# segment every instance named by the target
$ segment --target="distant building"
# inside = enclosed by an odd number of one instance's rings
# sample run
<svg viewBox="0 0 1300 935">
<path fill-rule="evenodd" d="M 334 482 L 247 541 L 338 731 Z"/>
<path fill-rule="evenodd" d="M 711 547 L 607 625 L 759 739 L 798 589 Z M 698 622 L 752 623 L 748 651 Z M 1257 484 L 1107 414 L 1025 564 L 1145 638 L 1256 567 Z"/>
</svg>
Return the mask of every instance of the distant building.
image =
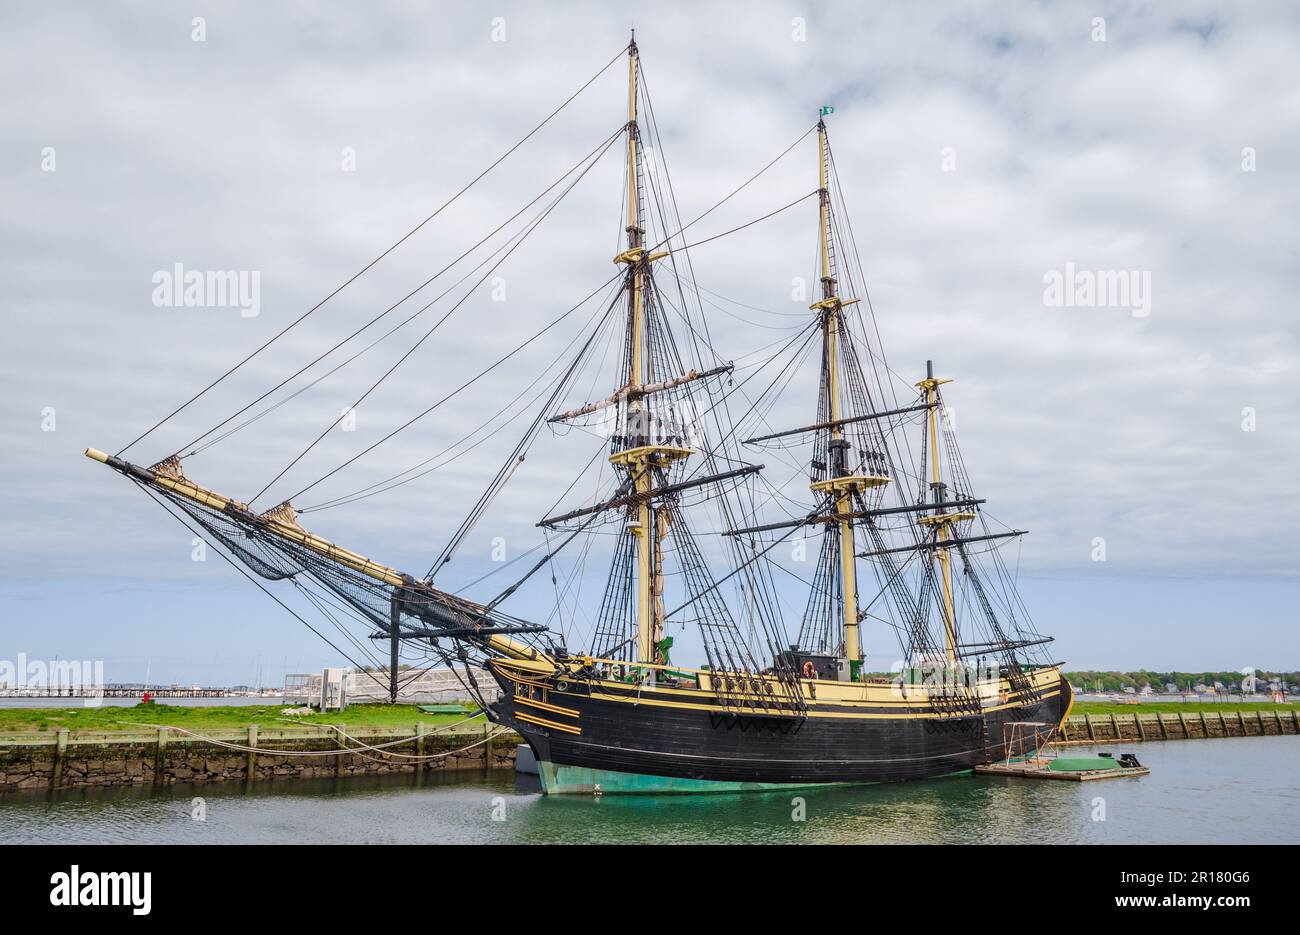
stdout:
<svg viewBox="0 0 1300 935">
<path fill-rule="evenodd" d="M 402 667 L 399 671 L 399 701 L 405 703 L 441 703 L 475 701 L 473 695 L 464 681 L 464 671 L 439 668 L 419 669 Z M 341 688 L 348 703 L 388 701 L 389 677 L 386 669 L 346 670 Z M 314 704 L 321 697 L 322 673 L 306 674 L 286 674 L 283 695 L 286 704 Z M 475 667 L 472 676 L 479 686 L 494 686 L 491 677 L 485 670 Z"/>
</svg>

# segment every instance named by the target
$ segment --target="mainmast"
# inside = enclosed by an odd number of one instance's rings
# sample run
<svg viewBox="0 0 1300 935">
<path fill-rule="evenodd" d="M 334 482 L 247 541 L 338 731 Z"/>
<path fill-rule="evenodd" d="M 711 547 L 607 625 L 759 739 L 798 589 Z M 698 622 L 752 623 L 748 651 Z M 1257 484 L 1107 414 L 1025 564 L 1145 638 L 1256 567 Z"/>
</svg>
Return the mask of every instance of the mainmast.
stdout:
<svg viewBox="0 0 1300 935">
<path fill-rule="evenodd" d="M 629 47 L 629 76 L 628 119 L 626 128 L 627 148 L 627 252 L 620 257 L 631 267 L 628 287 L 630 295 L 631 353 L 629 385 L 638 386 L 645 383 L 643 352 L 644 337 L 643 294 L 643 273 L 639 255 L 644 252 L 643 241 L 644 232 L 639 223 L 640 196 L 639 147 L 637 117 L 637 77 L 638 51 L 633 37 Z M 628 407 L 633 411 L 641 411 L 641 400 L 636 400 Z"/>
<path fill-rule="evenodd" d="M 946 545 L 950 537 L 949 528 L 954 523 L 975 518 L 975 513 L 963 511 L 949 511 L 946 504 L 946 487 L 941 478 L 938 430 L 939 409 L 938 400 L 938 386 L 952 381 L 934 378 L 932 361 L 927 361 L 927 378 L 915 384 L 926 392 L 929 444 L 931 455 L 931 488 L 935 513 L 919 517 L 920 524 L 936 526 L 937 548 L 933 550 L 940 565 L 942 589 L 946 658 L 951 667 L 956 661 L 956 627 L 952 582 L 950 548 Z"/>
<path fill-rule="evenodd" d="M 827 493 L 832 499 L 839 539 L 839 557 L 845 654 L 849 663 L 851 680 L 858 680 L 862 656 L 859 629 L 859 617 L 853 525 L 853 496 L 859 492 L 888 483 L 890 479 L 882 474 L 856 474 L 849 453 L 851 447 L 844 433 L 840 381 L 840 338 L 844 323 L 843 308 L 858 301 L 839 297 L 835 266 L 829 182 L 829 147 L 825 123 L 823 118 L 817 125 L 819 146 L 819 222 L 821 299 L 809 307 L 820 313 L 823 336 L 823 366 L 830 430 L 828 478 L 811 484 L 813 493 Z"/>
</svg>

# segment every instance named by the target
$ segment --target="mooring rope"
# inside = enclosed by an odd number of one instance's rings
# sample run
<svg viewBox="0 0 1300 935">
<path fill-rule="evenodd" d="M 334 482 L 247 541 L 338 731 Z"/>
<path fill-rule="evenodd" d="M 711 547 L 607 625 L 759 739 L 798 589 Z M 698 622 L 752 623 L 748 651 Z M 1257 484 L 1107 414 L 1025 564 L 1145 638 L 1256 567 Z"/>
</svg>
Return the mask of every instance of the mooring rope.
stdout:
<svg viewBox="0 0 1300 935">
<path fill-rule="evenodd" d="M 470 749 L 488 742 L 501 734 L 509 732 L 507 728 L 501 727 L 474 744 L 455 751 L 451 751 L 441 754 L 419 755 L 405 754 L 383 749 L 402 743 L 410 743 L 409 739 L 394 741 L 385 744 L 362 746 L 346 749 L 340 752 L 355 752 L 363 756 L 367 750 L 383 751 L 385 757 L 399 757 L 403 759 L 419 761 L 447 756 L 459 752 Z M 349 735 L 341 728 L 336 725 L 330 725 L 343 739 L 352 741 L 360 744 L 360 740 Z M 383 761 L 375 757 L 364 757 L 374 760 Z"/>
<path fill-rule="evenodd" d="M 190 730 L 169 725 L 142 724 L 141 726 L 176 732 L 218 747 L 249 753 L 279 756 L 323 756 L 349 754 L 363 755 L 368 751 L 383 751 L 388 747 L 417 741 L 419 737 L 402 738 L 381 744 L 364 744 L 357 738 L 352 737 L 336 725 L 326 725 L 344 738 L 361 746 L 324 750 L 303 751 L 256 747 L 225 741 L 199 734 Z M 441 759 L 478 747 L 507 732 L 508 728 L 500 728 L 469 745 L 440 753 L 420 755 L 403 754 L 391 751 L 384 753 L 387 756 L 419 761 Z"/>
</svg>

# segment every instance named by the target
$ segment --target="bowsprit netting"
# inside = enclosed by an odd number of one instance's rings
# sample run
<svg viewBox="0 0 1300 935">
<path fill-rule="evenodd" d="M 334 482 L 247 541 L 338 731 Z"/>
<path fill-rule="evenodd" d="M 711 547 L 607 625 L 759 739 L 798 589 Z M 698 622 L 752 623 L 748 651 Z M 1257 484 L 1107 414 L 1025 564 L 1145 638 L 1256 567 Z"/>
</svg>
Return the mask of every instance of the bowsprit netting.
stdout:
<svg viewBox="0 0 1300 935">
<path fill-rule="evenodd" d="M 540 636 L 547 628 L 434 588 L 425 581 L 380 564 L 314 536 L 299 525 L 289 504 L 282 504 L 262 514 L 189 482 L 174 457 L 145 470 L 119 461 L 115 466 L 125 470 L 139 486 L 161 501 L 192 528 L 203 533 L 259 577 L 272 581 L 289 580 L 303 590 L 322 614 L 338 624 L 340 616 L 369 627 L 373 637 L 388 641 L 391 651 L 392 696 L 396 696 L 398 648 L 402 641 L 419 641 L 437 653 L 480 665 L 493 655 L 535 656 L 544 646 Z M 351 640 L 360 655 L 370 656 L 363 645 Z"/>
</svg>

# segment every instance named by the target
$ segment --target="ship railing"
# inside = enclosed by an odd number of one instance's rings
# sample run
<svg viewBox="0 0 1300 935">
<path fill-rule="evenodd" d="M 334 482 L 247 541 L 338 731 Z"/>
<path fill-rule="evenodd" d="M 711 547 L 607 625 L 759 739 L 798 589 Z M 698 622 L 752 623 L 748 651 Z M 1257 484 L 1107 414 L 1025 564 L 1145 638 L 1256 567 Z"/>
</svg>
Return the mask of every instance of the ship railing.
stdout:
<svg viewBox="0 0 1300 935">
<path fill-rule="evenodd" d="M 807 706 L 798 684 L 776 676 L 756 674 L 745 670 L 719 670 L 707 670 L 708 685 L 726 711 L 734 715 L 751 715 L 773 717 L 806 717 Z"/>
<path fill-rule="evenodd" d="M 806 714 L 807 706 L 797 682 L 775 675 L 760 674 L 744 670 L 698 669 L 666 664 L 646 663 L 599 657 L 576 656 L 572 658 L 586 666 L 627 673 L 648 672 L 665 675 L 679 681 L 678 687 L 708 691 L 717 697 L 721 705 L 728 713 L 768 716 L 802 717 Z M 679 683 L 683 678 L 694 685 Z"/>
</svg>

